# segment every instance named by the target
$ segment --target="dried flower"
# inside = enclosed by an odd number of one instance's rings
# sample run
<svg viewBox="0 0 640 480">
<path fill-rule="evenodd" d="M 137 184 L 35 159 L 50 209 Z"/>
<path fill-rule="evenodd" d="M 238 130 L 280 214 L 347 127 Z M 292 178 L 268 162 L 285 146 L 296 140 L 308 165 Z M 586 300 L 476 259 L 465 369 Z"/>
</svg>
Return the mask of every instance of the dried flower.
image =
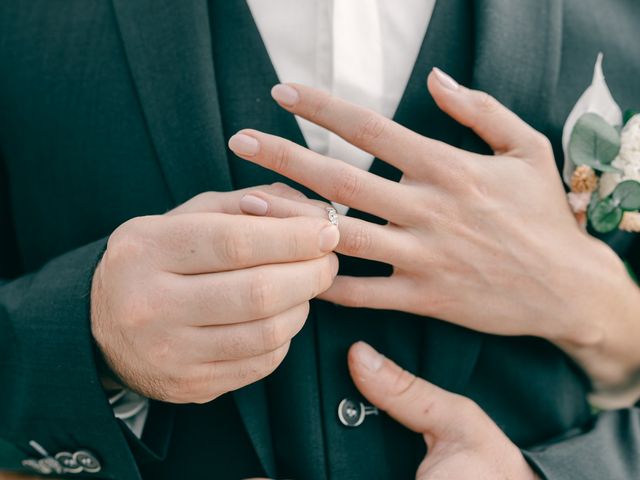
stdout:
<svg viewBox="0 0 640 480">
<path fill-rule="evenodd" d="M 574 171 L 571 177 L 571 191 L 575 193 L 590 193 L 596 190 L 598 183 L 598 178 L 594 170 L 589 165 L 581 165 Z"/>
<path fill-rule="evenodd" d="M 567 195 L 570 206 L 572 210 L 575 214 L 579 214 L 587 211 L 591 198 L 591 194 L 588 192 L 579 193 L 571 192 Z"/>
<path fill-rule="evenodd" d="M 619 229 L 624 231 L 631 232 L 640 232 L 640 212 L 625 212 L 622 218 L 622 220 L 619 226 Z"/>
</svg>

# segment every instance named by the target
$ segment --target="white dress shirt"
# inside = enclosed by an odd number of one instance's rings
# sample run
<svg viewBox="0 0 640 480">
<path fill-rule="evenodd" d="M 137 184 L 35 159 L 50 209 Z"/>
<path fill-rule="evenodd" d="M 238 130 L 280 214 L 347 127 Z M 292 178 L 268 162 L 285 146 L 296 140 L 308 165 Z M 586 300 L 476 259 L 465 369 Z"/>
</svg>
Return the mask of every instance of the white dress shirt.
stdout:
<svg viewBox="0 0 640 480">
<path fill-rule="evenodd" d="M 374 110 L 389 118 L 394 115 L 409 79 L 432 15 L 435 0 L 246 0 L 280 81 L 302 83 L 323 89 L 335 95 Z M 349 144 L 334 134 L 303 119 L 296 118 L 309 148 L 319 153 L 348 162 L 360 168 L 368 169 L 374 159 L 371 155 Z M 148 400 L 131 392 L 127 392 L 120 397 L 111 399 L 116 417 L 122 419 L 137 436 L 141 436 L 148 411 Z M 337 206 L 343 214 L 347 207 Z"/>
</svg>

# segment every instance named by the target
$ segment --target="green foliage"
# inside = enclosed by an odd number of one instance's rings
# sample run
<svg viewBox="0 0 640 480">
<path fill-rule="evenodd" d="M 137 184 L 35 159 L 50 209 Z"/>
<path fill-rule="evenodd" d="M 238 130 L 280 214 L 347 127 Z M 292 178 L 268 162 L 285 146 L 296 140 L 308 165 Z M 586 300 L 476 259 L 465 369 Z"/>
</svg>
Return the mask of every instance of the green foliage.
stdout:
<svg viewBox="0 0 640 480">
<path fill-rule="evenodd" d="M 633 180 L 626 180 L 617 185 L 611 196 L 616 204 L 626 211 L 635 211 L 640 209 L 640 183 Z"/>
<path fill-rule="evenodd" d="M 620 133 L 600 116 L 594 113 L 586 113 L 580 117 L 572 132 L 569 145 L 569 154 L 572 160 L 575 165 L 587 165 L 598 171 L 605 172 L 620 172 L 617 168 L 611 166 L 611 162 L 615 159 L 620 150 L 621 142 Z"/>
<path fill-rule="evenodd" d="M 588 216 L 592 226 L 598 233 L 607 233 L 616 229 L 620 224 L 624 212 L 611 196 L 604 199 L 598 200 L 590 205 Z"/>
</svg>

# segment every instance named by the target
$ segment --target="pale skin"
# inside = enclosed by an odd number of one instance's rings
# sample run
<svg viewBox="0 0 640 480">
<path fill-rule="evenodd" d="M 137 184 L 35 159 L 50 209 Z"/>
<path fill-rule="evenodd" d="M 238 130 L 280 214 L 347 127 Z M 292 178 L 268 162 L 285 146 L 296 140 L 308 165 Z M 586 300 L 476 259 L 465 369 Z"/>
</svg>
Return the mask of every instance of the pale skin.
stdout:
<svg viewBox="0 0 640 480">
<path fill-rule="evenodd" d="M 107 249 L 94 275 L 92 291 L 92 331 L 107 364 L 115 375 L 115 381 L 147 397 L 174 403 L 204 403 L 263 378 L 272 372 L 284 359 L 292 337 L 304 326 L 308 313 L 310 300 L 330 287 L 339 266 L 333 250 L 340 234 L 326 219 L 307 217 L 280 219 L 241 216 L 238 206 L 243 191 L 226 193 L 209 193 L 198 196 L 165 215 L 136 218 L 122 225 L 110 237 Z M 283 185 L 273 185 L 266 190 L 285 196 L 298 195 Z"/>
<path fill-rule="evenodd" d="M 535 335 L 553 342 L 574 358 L 600 387 L 617 386 L 638 371 L 640 356 L 635 339 L 639 337 L 640 295 L 615 254 L 605 245 L 583 234 L 569 211 L 548 141 L 488 95 L 463 88 L 432 72 L 428 83 L 431 94 L 445 112 L 472 129 L 492 147 L 496 155 L 484 156 L 466 152 L 420 136 L 373 113 L 299 84 L 279 101 L 288 110 L 332 130 L 354 144 L 403 170 L 404 176 L 399 185 L 310 151 L 279 138 L 251 130 L 240 132 L 250 138 L 233 138 L 229 145 L 241 157 L 277 171 L 331 199 L 389 220 L 385 227 L 341 216 L 336 250 L 341 253 L 393 264 L 395 273 L 389 278 L 334 278 L 337 266 L 334 256 L 318 246 L 319 231 L 327 226 L 325 205 L 308 200 L 281 186 L 197 197 L 165 216 L 134 219 L 115 232 L 93 282 L 93 331 L 107 361 L 122 383 L 149 397 L 174 402 L 203 402 L 267 376 L 283 358 L 291 338 L 305 323 L 308 299 L 315 297 L 353 307 L 396 309 L 439 318 L 484 332 L 505 335 Z M 404 425 L 424 435 L 430 451 L 417 472 L 417 479 L 470 478 L 528 480 L 536 477 L 518 449 L 480 408 L 468 399 L 444 391 L 404 371 L 363 344 L 356 344 L 349 353 L 349 367 L 355 383 L 365 397 Z M 268 267 L 264 277 L 278 285 L 269 292 L 273 303 L 267 310 L 262 295 L 232 296 L 260 284 L 254 272 Z M 242 254 L 228 256 L 222 246 L 235 239 L 245 242 Z M 246 223 L 252 217 L 236 217 L 242 211 L 286 223 Z M 214 241 L 220 229 L 229 232 L 223 241 Z"/>
<path fill-rule="evenodd" d="M 230 140 L 230 147 L 242 158 L 278 172 L 336 202 L 377 215 L 390 223 L 382 226 L 349 217 L 340 217 L 341 239 L 336 251 L 344 254 L 389 263 L 394 269 L 392 277 L 339 277 L 320 298 L 346 306 L 402 310 L 441 319 L 479 331 L 501 335 L 531 335 L 547 339 L 562 348 L 580 364 L 599 388 L 616 388 L 640 371 L 640 351 L 635 347 L 640 336 L 640 292 L 627 273 L 624 265 L 607 245 L 585 234 L 578 226 L 568 206 L 549 141 L 486 93 L 466 89 L 436 70 L 428 77 L 428 88 L 439 107 L 462 124 L 474 130 L 496 152 L 490 156 L 471 153 L 419 135 L 375 113 L 302 85 L 277 85 L 272 92 L 282 107 L 338 134 L 350 142 L 400 169 L 404 174 L 399 184 L 311 151 L 286 140 L 254 130 L 244 130 Z M 293 201 L 256 191 L 251 195 L 267 202 L 260 213 L 244 198 L 244 212 L 279 217 L 297 216 L 326 216 L 325 205 L 309 201 Z"/>
<path fill-rule="evenodd" d="M 438 480 L 461 479 L 494 480 L 535 480 L 539 478 L 530 467 L 519 450 L 481 409 L 478 405 L 465 397 L 448 392 L 404 370 L 363 342 L 358 342 L 349 349 L 348 364 L 351 376 L 356 386 L 367 400 L 409 429 L 422 435 L 428 448 L 428 453 L 417 470 L 416 480 Z"/>
<path fill-rule="evenodd" d="M 356 386 L 368 401 L 411 430 L 422 435 L 428 448 L 428 454 L 417 469 L 416 480 L 439 480 L 462 479 L 493 480 L 539 480 L 518 449 L 476 403 L 465 397 L 448 392 L 404 370 L 363 342 L 358 342 L 350 348 L 348 359 L 349 371 Z M 36 478 L 17 475 L 0 473 L 0 480 L 12 480 Z"/>
<path fill-rule="evenodd" d="M 399 184 L 305 149 L 287 140 L 253 130 L 242 131 L 229 141 L 231 149 L 241 157 L 275 171 L 311 189 L 326 198 L 389 220 L 382 226 L 347 217 L 340 218 L 341 239 L 336 252 L 392 264 L 394 274 L 385 278 L 339 277 L 320 298 L 346 306 L 400 310 L 441 319 L 480 331 L 500 335 L 532 335 L 547 339 L 563 349 L 584 368 L 598 388 L 615 388 L 635 375 L 640 366 L 636 339 L 640 337 L 640 293 L 616 255 L 604 244 L 582 233 L 569 209 L 549 141 L 490 96 L 464 88 L 438 70 L 428 77 L 428 88 L 439 107 L 480 136 L 495 151 L 493 156 L 475 154 L 423 137 L 379 115 L 303 85 L 275 86 L 273 95 L 283 108 L 330 130 L 364 150 L 402 170 L 404 176 Z M 353 363 L 353 348 L 349 360 L 353 379 L 365 397 L 410 428 L 424 434 L 430 451 L 417 473 L 418 479 L 469 478 L 527 479 L 536 477 L 515 446 L 473 402 L 453 396 L 407 374 L 385 360 L 389 375 L 367 375 Z M 312 201 L 291 201 L 257 191 L 240 201 L 244 212 L 279 217 L 315 215 L 326 216 L 326 205 Z M 450 423 L 440 424 L 430 413 L 439 406 L 438 413 Z M 393 386 L 404 385 L 405 395 L 394 395 Z M 464 423 L 455 419 L 457 409 L 466 418 Z"/>
</svg>

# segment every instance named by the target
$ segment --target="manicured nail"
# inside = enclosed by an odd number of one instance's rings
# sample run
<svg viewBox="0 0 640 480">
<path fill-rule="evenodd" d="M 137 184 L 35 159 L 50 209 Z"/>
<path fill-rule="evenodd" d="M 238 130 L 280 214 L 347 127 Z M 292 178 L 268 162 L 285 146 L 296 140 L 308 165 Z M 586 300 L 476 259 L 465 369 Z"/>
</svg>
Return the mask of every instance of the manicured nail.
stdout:
<svg viewBox="0 0 640 480">
<path fill-rule="evenodd" d="M 337 245 L 339 241 L 339 231 L 337 227 L 332 225 L 326 227 L 320 232 L 319 237 L 319 247 L 321 251 L 325 252 L 329 252 L 333 250 Z"/>
<path fill-rule="evenodd" d="M 241 155 L 250 156 L 256 155 L 260 149 L 260 145 L 257 139 L 245 134 L 239 133 L 231 137 L 228 144 L 230 149 L 234 152 Z"/>
<path fill-rule="evenodd" d="M 242 211 L 253 215 L 262 216 L 266 215 L 269 207 L 268 203 L 264 200 L 256 196 L 250 194 L 242 197 L 239 204 Z"/>
<path fill-rule="evenodd" d="M 278 84 L 273 87 L 271 91 L 271 95 L 276 102 L 285 106 L 292 107 L 298 103 L 299 99 L 299 94 L 297 90 L 290 86 L 283 84 Z"/>
<path fill-rule="evenodd" d="M 364 367 L 372 373 L 379 371 L 383 364 L 384 356 L 379 353 L 369 345 L 363 342 L 357 342 L 355 352 L 356 360 Z"/>
<path fill-rule="evenodd" d="M 459 89 L 459 84 L 450 76 L 438 68 L 436 66 L 433 70 L 437 79 L 443 87 L 454 91 Z"/>
</svg>

